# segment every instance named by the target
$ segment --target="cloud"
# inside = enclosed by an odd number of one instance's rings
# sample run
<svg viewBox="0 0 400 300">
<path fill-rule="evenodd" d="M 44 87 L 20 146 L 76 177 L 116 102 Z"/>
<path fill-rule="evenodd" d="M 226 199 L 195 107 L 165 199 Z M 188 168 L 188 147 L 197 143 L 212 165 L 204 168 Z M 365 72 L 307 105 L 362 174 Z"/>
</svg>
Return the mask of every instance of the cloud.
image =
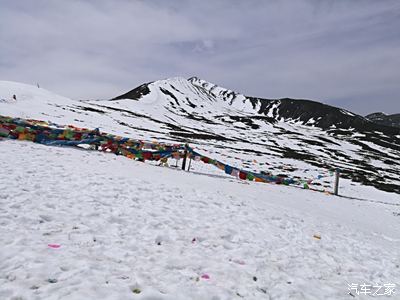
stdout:
<svg viewBox="0 0 400 300">
<path fill-rule="evenodd" d="M 245 94 L 267 98 L 288 97 L 315 99 L 344 107 L 361 114 L 381 110 L 389 112 L 400 112 L 400 87 L 397 82 L 400 77 L 400 7 L 399 1 L 322 1 L 304 0 L 298 1 L 226 0 L 204 1 L 160 0 L 80 1 L 20 0 L 1 0 L 0 8 L 0 79 L 35 83 L 66 96 L 79 99 L 98 98 L 110 98 L 146 82 L 173 76 L 189 77 L 195 75 Z"/>
</svg>

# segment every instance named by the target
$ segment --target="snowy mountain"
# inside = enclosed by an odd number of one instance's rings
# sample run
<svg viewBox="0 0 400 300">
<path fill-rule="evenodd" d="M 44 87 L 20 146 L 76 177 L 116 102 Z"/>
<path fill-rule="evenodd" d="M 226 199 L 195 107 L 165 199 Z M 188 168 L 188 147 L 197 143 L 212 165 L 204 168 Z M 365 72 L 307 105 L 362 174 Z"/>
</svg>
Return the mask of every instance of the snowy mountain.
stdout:
<svg viewBox="0 0 400 300">
<path fill-rule="evenodd" d="M 188 141 L 198 151 L 235 166 L 314 179 L 314 185 L 331 189 L 333 180 L 326 168 L 341 167 L 348 179 L 341 179 L 340 197 L 291 186 L 244 181 L 224 174 L 220 169 L 206 169 L 208 165 L 193 160 L 190 172 L 139 162 L 109 153 L 66 147 L 47 146 L 27 141 L 0 138 L 0 299 L 111 299 L 163 300 L 294 299 L 370 299 L 364 289 L 396 299 L 400 282 L 400 240 L 399 154 L 398 143 L 400 136 L 395 130 L 374 124 L 352 113 L 316 102 L 286 99 L 270 100 L 250 98 L 199 79 L 173 78 L 145 84 L 115 99 L 98 101 L 73 101 L 38 87 L 12 82 L 0 82 L 0 115 L 29 118 L 86 127 L 143 140 Z"/>
<path fill-rule="evenodd" d="M 223 148 L 239 152 L 241 157 L 248 157 L 246 162 L 249 167 L 256 168 L 251 163 L 251 157 L 256 155 L 260 161 L 270 164 L 269 168 L 278 173 L 286 164 L 286 168 L 295 171 L 300 168 L 295 160 L 305 162 L 311 166 L 326 169 L 340 167 L 347 178 L 385 190 L 399 192 L 399 182 L 400 170 L 398 161 L 400 146 L 400 130 L 376 124 L 363 117 L 342 109 L 309 100 L 279 99 L 272 100 L 245 96 L 194 77 L 188 80 L 176 78 L 145 84 L 123 95 L 116 97 L 113 101 L 131 111 L 147 113 L 148 109 L 140 109 L 146 101 L 157 101 L 156 112 L 151 113 L 148 117 L 155 116 L 159 123 L 157 133 L 163 136 L 171 136 L 182 141 L 188 141 L 202 146 Z M 140 103 L 134 103 L 126 99 L 136 100 Z M 278 157 L 280 162 L 275 163 Z"/>
<path fill-rule="evenodd" d="M 364 117 L 367 119 L 375 123 L 382 125 L 400 128 L 400 114 L 396 114 L 386 115 L 387 114 L 380 112 L 376 112 L 378 113 L 373 113 L 366 116 Z"/>
<path fill-rule="evenodd" d="M 376 124 L 363 117 L 342 109 L 309 100 L 279 99 L 267 99 L 248 97 L 194 77 L 187 80 L 179 77 L 144 84 L 122 95 L 110 100 L 94 101 L 74 101 L 55 96 L 35 87 L 26 88 L 30 93 L 39 92 L 33 99 L 35 106 L 25 103 L 25 93 L 21 93 L 16 84 L 2 83 L 0 98 L 10 98 L 12 93 L 17 95 L 17 103 L 0 103 L 0 112 L 4 115 L 16 115 L 52 121 L 61 124 L 74 124 L 78 126 L 97 128 L 109 132 L 140 139 L 185 142 L 219 160 L 253 171 L 265 171 L 300 178 L 314 178 L 327 174 L 330 169 L 341 168 L 342 177 L 364 185 L 370 185 L 385 191 L 400 193 L 400 129 Z M 328 188 L 332 183 L 322 180 L 313 183 Z"/>
</svg>

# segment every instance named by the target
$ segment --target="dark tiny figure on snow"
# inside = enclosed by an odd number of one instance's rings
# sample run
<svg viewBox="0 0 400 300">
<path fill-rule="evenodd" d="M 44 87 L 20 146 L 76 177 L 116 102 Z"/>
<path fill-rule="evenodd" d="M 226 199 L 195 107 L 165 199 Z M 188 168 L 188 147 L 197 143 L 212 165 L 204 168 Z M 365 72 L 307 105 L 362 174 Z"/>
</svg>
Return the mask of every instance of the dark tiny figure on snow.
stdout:
<svg viewBox="0 0 400 300">
<path fill-rule="evenodd" d="M 12 98 L 16 101 L 17 99 L 15 93 Z"/>
<path fill-rule="evenodd" d="M 40 88 L 39 82 L 38 84 L 37 82 L 37 87 Z"/>
</svg>

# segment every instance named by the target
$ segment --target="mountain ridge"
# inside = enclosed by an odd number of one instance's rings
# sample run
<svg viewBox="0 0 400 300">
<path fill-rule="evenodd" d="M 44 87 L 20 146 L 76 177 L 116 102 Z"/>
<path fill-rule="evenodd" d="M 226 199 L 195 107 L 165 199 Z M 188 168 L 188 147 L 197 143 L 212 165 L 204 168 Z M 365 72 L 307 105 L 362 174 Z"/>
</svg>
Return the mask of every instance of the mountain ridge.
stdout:
<svg viewBox="0 0 400 300">
<path fill-rule="evenodd" d="M 271 99 L 251 96 L 247 96 L 219 86 L 194 76 L 187 79 L 187 81 L 195 86 L 203 89 L 217 99 L 220 99 L 231 104 L 235 101 L 250 102 L 255 110 L 258 106 L 257 114 L 263 114 L 275 119 L 287 119 L 298 120 L 307 125 L 314 125 L 322 128 L 327 129 L 333 126 L 344 129 L 354 128 L 358 130 L 377 130 L 387 132 L 391 134 L 400 134 L 399 130 L 395 129 L 391 125 L 386 122 L 377 122 L 373 119 L 369 118 L 369 115 L 365 117 L 341 108 L 313 100 L 306 99 L 284 98 Z M 161 81 L 155 81 L 143 84 L 127 92 L 110 100 L 116 100 L 127 99 L 138 100 L 150 93 L 149 85 L 156 84 Z M 175 97 L 174 94 L 162 88 L 161 91 L 168 96 Z M 165 80 L 171 81 L 171 87 L 176 90 L 173 85 L 174 78 Z M 179 81 L 186 80 L 182 77 L 176 77 Z M 400 116 L 399 114 L 391 116 Z"/>
<path fill-rule="evenodd" d="M 387 126 L 400 128 L 400 113 L 388 115 L 382 112 L 375 112 L 377 113 L 372 113 L 365 116 L 365 118 L 377 124 L 383 125 Z"/>
<path fill-rule="evenodd" d="M 188 143 L 201 153 L 234 166 L 255 172 L 264 171 L 278 175 L 296 178 L 314 178 L 314 182 L 324 188 L 330 188 L 329 180 L 315 180 L 316 178 L 334 168 L 340 168 L 342 180 L 351 180 L 353 184 L 372 186 L 378 189 L 390 192 L 400 193 L 400 129 L 378 125 L 345 110 L 309 100 L 273 99 L 250 98 L 201 80 L 189 80 L 179 77 L 144 84 L 116 99 L 76 101 L 60 97 L 33 86 L 30 87 L 0 83 L 0 98 L 10 98 L 16 90 L 18 100 L 0 104 L 0 114 L 15 117 L 29 118 L 89 128 L 96 128 L 109 133 L 141 140 L 154 140 L 171 143 Z M 30 100 L 18 96 L 23 94 L 30 95 Z M 329 178 L 328 174 L 320 178 Z M 324 119 L 330 114 L 331 118 Z M 128 99 L 127 95 L 135 99 Z"/>
</svg>

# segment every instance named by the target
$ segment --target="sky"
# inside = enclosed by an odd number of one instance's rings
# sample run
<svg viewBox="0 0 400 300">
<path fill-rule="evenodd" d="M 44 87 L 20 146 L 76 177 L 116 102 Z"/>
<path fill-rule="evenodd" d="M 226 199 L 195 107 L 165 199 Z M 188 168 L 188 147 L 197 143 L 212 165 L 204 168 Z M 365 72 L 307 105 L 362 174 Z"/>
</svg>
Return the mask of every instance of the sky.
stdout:
<svg viewBox="0 0 400 300">
<path fill-rule="evenodd" d="M 66 1 L 36 0 L 0 0 L 0 79 L 35 84 L 64 96 L 76 99 L 105 99 L 114 97 L 147 82 L 178 76 L 187 78 L 195 76 L 249 96 L 268 98 L 290 98 L 310 99 L 345 108 L 362 115 L 380 110 L 388 114 L 400 112 L 400 1 L 396 0 L 323 0 L 284 0 L 280 1 L 256 0 L 108 0 L 70 0 Z"/>
</svg>

